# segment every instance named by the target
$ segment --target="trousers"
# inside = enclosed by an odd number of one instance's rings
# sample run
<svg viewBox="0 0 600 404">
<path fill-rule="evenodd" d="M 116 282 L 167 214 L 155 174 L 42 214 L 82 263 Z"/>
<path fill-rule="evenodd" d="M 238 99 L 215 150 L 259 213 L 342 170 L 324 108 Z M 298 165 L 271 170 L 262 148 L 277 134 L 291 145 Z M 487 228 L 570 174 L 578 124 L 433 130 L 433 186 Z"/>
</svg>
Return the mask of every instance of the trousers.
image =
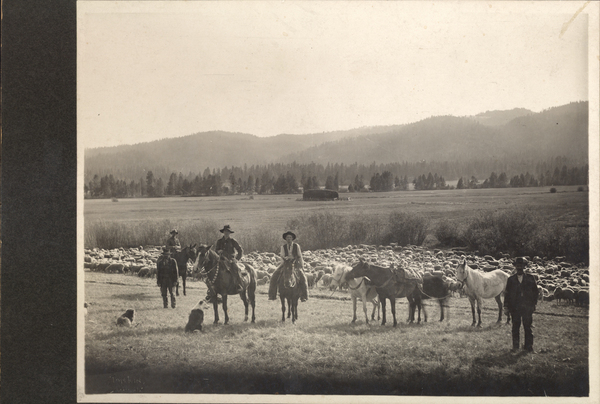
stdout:
<svg viewBox="0 0 600 404">
<path fill-rule="evenodd" d="M 524 333 L 524 349 L 530 349 L 533 347 L 532 316 L 533 312 L 533 308 L 523 307 L 511 311 L 510 312 L 512 320 L 512 341 L 514 349 L 518 349 L 520 342 L 520 332 L 521 324 L 523 325 Z"/>
</svg>

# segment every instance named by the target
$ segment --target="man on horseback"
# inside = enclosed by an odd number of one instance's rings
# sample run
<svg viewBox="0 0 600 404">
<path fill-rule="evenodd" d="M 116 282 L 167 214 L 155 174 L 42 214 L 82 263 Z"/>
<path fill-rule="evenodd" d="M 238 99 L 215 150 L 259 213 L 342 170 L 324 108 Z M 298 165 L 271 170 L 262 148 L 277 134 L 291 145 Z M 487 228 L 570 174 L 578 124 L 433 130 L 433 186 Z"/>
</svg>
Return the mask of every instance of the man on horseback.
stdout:
<svg viewBox="0 0 600 404">
<path fill-rule="evenodd" d="M 172 254 L 176 252 L 179 252 L 181 248 L 180 243 L 178 239 L 178 232 L 176 229 L 172 229 L 170 233 L 170 237 L 167 239 L 166 246 Z"/>
<path fill-rule="evenodd" d="M 519 257 L 515 260 L 516 273 L 509 277 L 507 281 L 505 293 L 504 307 L 506 315 L 510 314 L 512 321 L 512 331 L 513 353 L 519 349 L 520 327 L 522 321 L 525 334 L 523 350 L 530 352 L 533 351 L 532 315 L 535 310 L 539 293 L 535 279 L 533 275 L 524 273 L 524 269 L 526 265 L 526 259 Z"/>
<path fill-rule="evenodd" d="M 167 290 L 171 297 L 171 307 L 176 309 L 176 299 L 173 293 L 173 286 L 175 286 L 178 280 L 178 269 L 176 261 L 171 256 L 170 250 L 165 246 L 161 255 L 157 261 L 157 284 L 161 289 L 161 293 L 163 300 L 164 308 L 168 308 L 168 301 Z"/>
<path fill-rule="evenodd" d="M 242 248 L 238 242 L 230 236 L 234 232 L 229 225 L 225 225 L 220 231 L 224 236 L 218 240 L 215 245 L 215 250 L 220 256 L 221 260 L 225 262 L 227 268 L 235 280 L 236 288 L 236 293 L 241 293 L 244 289 L 242 284 L 241 273 L 237 261 L 242 258 L 243 252 Z M 237 252 L 237 255 L 233 255 Z"/>
<path fill-rule="evenodd" d="M 287 242 L 281 246 L 280 256 L 283 260 L 270 279 L 269 292 L 268 291 L 269 300 L 276 300 L 277 294 L 277 287 L 279 279 L 285 265 L 293 265 L 299 277 L 299 283 L 301 286 L 301 301 L 304 302 L 308 299 L 308 291 L 306 275 L 303 270 L 303 261 L 301 249 L 298 243 L 295 243 L 296 236 L 293 232 L 289 231 L 283 234 L 283 238 Z"/>
</svg>

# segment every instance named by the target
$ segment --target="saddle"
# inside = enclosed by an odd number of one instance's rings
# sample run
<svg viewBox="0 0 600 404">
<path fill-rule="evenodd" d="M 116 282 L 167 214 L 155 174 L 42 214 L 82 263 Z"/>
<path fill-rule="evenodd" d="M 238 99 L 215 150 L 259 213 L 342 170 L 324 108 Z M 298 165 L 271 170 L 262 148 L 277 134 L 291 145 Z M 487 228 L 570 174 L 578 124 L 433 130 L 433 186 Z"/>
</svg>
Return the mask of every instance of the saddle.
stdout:
<svg viewBox="0 0 600 404">
<path fill-rule="evenodd" d="M 423 280 L 421 273 L 409 267 L 405 267 L 397 268 L 391 268 L 397 282 L 415 281 L 422 284 Z"/>
</svg>

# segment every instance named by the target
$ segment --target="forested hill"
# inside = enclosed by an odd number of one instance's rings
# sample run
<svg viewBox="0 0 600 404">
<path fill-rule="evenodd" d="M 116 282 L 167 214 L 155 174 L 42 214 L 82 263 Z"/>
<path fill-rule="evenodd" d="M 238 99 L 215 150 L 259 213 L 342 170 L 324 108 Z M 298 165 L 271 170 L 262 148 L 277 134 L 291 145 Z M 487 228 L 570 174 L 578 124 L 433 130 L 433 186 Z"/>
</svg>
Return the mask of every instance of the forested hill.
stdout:
<svg viewBox="0 0 600 404">
<path fill-rule="evenodd" d="M 301 164 L 312 162 L 323 164 L 330 162 L 367 164 L 374 161 L 378 163 L 429 161 L 460 161 L 493 159 L 500 160 L 519 158 L 542 160 L 556 156 L 564 156 L 582 164 L 587 163 L 588 111 L 588 102 L 581 102 L 553 108 L 541 112 L 520 116 L 503 125 L 497 126 L 483 125 L 473 118 L 462 118 L 450 116 L 433 117 L 411 124 L 402 126 L 390 131 L 327 143 L 298 152 L 285 157 L 286 161 L 295 161 Z"/>
<path fill-rule="evenodd" d="M 263 138 L 248 134 L 214 131 L 138 144 L 107 148 L 89 149 L 85 151 L 85 174 L 87 182 L 93 174 L 101 176 L 111 174 L 118 178 L 138 181 L 148 170 L 157 173 L 198 173 L 208 168 L 212 169 L 235 166 L 265 165 L 271 163 L 327 164 L 331 163 L 358 164 L 430 161 L 446 162 L 490 159 L 512 161 L 519 158 L 542 161 L 561 155 L 578 164 L 587 164 L 588 102 L 577 102 L 535 113 L 522 109 L 507 111 L 491 111 L 471 117 L 456 117 L 450 116 L 432 117 L 412 124 L 358 128 L 353 130 L 303 135 L 281 135 Z M 513 116 L 517 117 L 503 124 L 497 124 Z"/>
<path fill-rule="evenodd" d="M 488 111 L 476 115 L 470 118 L 484 125 L 489 126 L 500 126 L 506 124 L 516 118 L 533 114 L 533 112 L 527 109 L 521 108 L 515 108 L 511 110 L 501 111 Z"/>
</svg>

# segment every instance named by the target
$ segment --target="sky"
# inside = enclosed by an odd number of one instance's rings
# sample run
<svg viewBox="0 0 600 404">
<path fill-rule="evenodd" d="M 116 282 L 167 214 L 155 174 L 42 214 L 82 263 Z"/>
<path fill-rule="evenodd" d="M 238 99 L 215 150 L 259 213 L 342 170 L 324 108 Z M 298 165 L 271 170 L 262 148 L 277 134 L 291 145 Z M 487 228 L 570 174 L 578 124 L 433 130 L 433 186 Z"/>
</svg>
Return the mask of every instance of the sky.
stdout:
<svg viewBox="0 0 600 404">
<path fill-rule="evenodd" d="M 525 108 L 538 112 L 551 107 L 589 99 L 589 47 L 597 52 L 597 42 L 588 42 L 588 24 L 597 22 L 598 4 L 587 2 L 519 2 L 239 1 L 217 2 L 184 1 L 116 2 L 78 1 L 78 138 L 82 147 L 89 148 L 139 143 L 215 130 L 246 133 L 262 137 L 283 134 L 308 134 L 370 126 L 408 123 L 439 115 L 469 116 L 490 110 Z"/>
</svg>

